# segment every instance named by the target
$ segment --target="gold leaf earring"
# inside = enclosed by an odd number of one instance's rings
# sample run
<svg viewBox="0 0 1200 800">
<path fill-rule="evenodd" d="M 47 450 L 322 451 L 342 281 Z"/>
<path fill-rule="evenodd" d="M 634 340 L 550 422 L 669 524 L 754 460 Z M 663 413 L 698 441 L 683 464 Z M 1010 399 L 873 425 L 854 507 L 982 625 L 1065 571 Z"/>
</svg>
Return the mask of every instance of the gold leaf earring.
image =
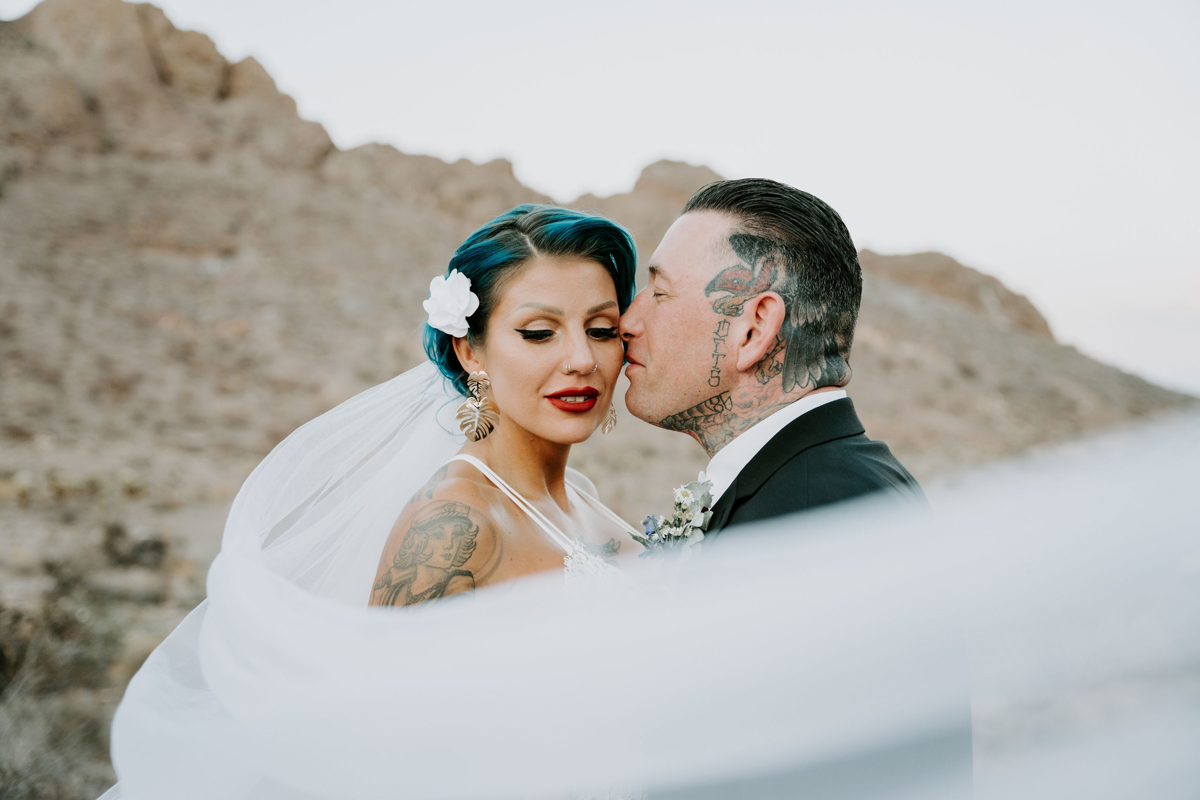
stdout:
<svg viewBox="0 0 1200 800">
<path fill-rule="evenodd" d="M 456 417 L 461 431 L 473 442 L 480 441 L 492 432 L 499 419 L 498 409 L 490 399 L 481 393 L 490 386 L 490 380 L 485 370 L 469 373 L 467 380 L 468 389 L 472 396 L 459 407 Z"/>
<path fill-rule="evenodd" d="M 615 410 L 615 406 L 610 404 L 609 408 L 602 423 L 601 430 L 603 435 L 608 435 L 613 429 L 617 422 L 617 415 Z"/>
</svg>

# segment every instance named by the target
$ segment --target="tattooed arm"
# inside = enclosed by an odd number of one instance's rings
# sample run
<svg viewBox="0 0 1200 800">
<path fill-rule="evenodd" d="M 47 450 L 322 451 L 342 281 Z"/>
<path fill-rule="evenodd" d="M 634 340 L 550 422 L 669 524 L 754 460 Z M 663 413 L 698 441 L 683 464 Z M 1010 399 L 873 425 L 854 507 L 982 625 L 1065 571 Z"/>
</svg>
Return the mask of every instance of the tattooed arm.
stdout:
<svg viewBox="0 0 1200 800">
<path fill-rule="evenodd" d="M 500 558 L 500 542 L 491 519 L 484 511 L 488 505 L 472 483 L 462 480 L 441 480 L 436 475 L 429 485 L 416 494 L 402 512 L 385 545 L 370 600 L 371 605 L 400 606 L 414 605 L 441 598 L 472 593 L 477 586 L 487 583 Z"/>
</svg>

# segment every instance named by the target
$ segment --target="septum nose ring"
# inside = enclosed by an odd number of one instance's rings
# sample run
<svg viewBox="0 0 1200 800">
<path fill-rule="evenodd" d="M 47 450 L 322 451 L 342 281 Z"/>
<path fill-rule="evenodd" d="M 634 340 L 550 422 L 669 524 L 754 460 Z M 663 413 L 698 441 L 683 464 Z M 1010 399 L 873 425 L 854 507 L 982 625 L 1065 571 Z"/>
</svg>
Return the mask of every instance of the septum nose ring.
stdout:
<svg viewBox="0 0 1200 800">
<path fill-rule="evenodd" d="M 570 362 L 568 362 L 566 374 L 570 374 L 576 371 L 574 371 Z M 598 362 L 589 373 L 580 373 L 582 374 L 589 375 L 595 372 L 598 368 Z"/>
</svg>

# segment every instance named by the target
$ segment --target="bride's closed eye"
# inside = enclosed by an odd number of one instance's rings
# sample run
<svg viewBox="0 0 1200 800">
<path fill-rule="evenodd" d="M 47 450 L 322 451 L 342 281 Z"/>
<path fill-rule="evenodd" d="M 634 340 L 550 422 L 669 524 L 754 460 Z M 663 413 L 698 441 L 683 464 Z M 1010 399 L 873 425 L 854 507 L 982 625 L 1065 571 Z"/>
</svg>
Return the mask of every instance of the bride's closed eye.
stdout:
<svg viewBox="0 0 1200 800">
<path fill-rule="evenodd" d="M 555 332 L 547 329 L 519 329 L 513 329 L 527 341 L 543 342 L 551 338 Z M 593 339 L 599 341 L 610 341 L 616 339 L 618 335 L 618 327 L 593 327 L 587 329 L 587 334 Z"/>
</svg>

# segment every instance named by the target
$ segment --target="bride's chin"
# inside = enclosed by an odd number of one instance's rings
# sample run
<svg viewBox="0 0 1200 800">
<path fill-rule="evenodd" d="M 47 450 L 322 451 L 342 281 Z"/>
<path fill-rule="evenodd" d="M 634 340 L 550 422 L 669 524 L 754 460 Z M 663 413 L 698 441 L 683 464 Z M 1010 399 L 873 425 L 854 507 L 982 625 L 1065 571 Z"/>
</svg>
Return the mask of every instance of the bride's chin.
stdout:
<svg viewBox="0 0 1200 800">
<path fill-rule="evenodd" d="M 599 426 L 589 419 L 581 419 L 579 420 L 571 420 L 556 424 L 546 426 L 541 433 L 542 437 L 548 441 L 558 444 L 567 445 L 579 444 L 589 439 Z"/>
<path fill-rule="evenodd" d="M 552 440 L 559 444 L 570 445 L 579 444 L 588 440 L 595 432 L 597 428 L 590 428 L 585 432 L 580 432 L 577 434 L 565 434 Z"/>
</svg>

